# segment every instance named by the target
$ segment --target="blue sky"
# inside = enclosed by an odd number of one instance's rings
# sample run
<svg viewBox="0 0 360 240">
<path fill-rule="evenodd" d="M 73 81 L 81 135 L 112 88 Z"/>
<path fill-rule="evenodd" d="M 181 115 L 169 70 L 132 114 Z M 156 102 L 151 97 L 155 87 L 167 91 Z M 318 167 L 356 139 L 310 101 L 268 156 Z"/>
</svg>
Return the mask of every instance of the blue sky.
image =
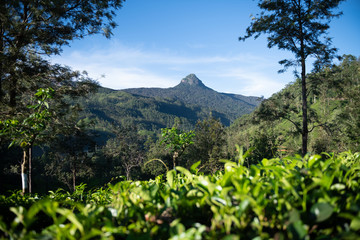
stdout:
<svg viewBox="0 0 360 240">
<path fill-rule="evenodd" d="M 282 67 L 278 64 L 279 60 L 292 57 L 292 53 L 274 48 L 268 50 L 265 36 L 243 42 L 238 41 L 238 37 L 245 34 L 245 30 L 250 23 L 250 15 L 258 13 L 256 1 L 248 0 L 127 0 L 117 14 L 116 20 L 118 27 L 114 30 L 114 34 L 110 40 L 99 35 L 72 42 L 70 47 L 65 47 L 61 55 L 52 57 L 53 61 L 70 66 L 75 70 L 86 70 L 92 78 L 96 79 L 102 86 L 117 89 L 144 87 L 157 87 L 166 88 L 175 86 L 186 76 L 191 73 L 195 74 L 209 87 L 220 92 L 234 93 L 250 96 L 262 96 L 269 97 L 294 80 L 292 69 L 282 75 L 276 72 Z M 360 0 L 348 0 L 340 5 L 340 9 L 344 14 L 340 18 L 332 20 L 329 36 L 333 38 L 333 45 L 339 49 L 338 54 L 350 54 L 360 57 Z"/>
</svg>

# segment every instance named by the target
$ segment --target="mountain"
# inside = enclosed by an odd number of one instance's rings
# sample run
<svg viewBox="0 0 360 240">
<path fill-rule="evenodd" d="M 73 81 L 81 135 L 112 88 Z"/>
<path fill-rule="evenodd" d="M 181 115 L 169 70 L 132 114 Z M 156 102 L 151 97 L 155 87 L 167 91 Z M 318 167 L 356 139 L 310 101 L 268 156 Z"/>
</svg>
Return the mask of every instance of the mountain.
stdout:
<svg viewBox="0 0 360 240">
<path fill-rule="evenodd" d="M 177 100 L 182 102 L 187 105 L 194 106 L 199 106 L 203 108 L 207 108 L 211 111 L 214 111 L 221 114 L 213 117 L 221 117 L 220 115 L 226 116 L 221 119 L 224 125 L 229 125 L 237 118 L 245 114 L 252 112 L 256 106 L 260 105 L 261 99 L 257 97 L 250 97 L 234 94 L 220 93 L 204 85 L 202 81 L 194 74 L 189 74 L 187 77 L 183 78 L 177 86 L 170 88 L 139 88 L 125 89 L 124 91 L 135 95 L 149 97 L 160 97 L 164 99 Z"/>
<path fill-rule="evenodd" d="M 169 127 L 173 125 L 176 118 L 178 118 L 185 127 L 190 128 L 194 126 L 198 119 L 203 119 L 209 116 L 209 110 L 198 106 L 189 106 L 180 101 L 174 100 L 164 99 L 156 97 L 148 97 L 136 95 L 119 90 L 114 90 L 106 88 L 100 88 L 97 93 L 84 99 L 80 102 L 83 108 L 82 119 L 94 121 L 97 128 L 105 131 L 112 128 L 112 124 L 124 126 L 136 125 L 140 129 L 152 131 L 162 128 Z M 214 110 L 214 114 L 223 118 L 226 119 L 226 116 L 222 116 Z"/>
<path fill-rule="evenodd" d="M 107 134 L 111 133 L 114 125 L 129 126 L 136 125 L 140 131 L 155 131 L 161 128 L 170 127 L 175 123 L 175 119 L 179 119 L 184 129 L 193 129 L 198 120 L 206 119 L 211 116 L 221 121 L 225 126 L 229 126 L 232 122 L 240 116 L 252 112 L 260 102 L 259 98 L 255 97 L 246 97 L 241 95 L 221 93 L 217 92 L 212 89 L 205 86 L 193 73 L 182 79 L 177 86 L 170 88 L 137 88 L 121 90 L 114 90 L 106 88 L 100 88 L 98 92 L 80 101 L 84 110 L 80 118 L 86 121 L 91 121 L 95 123 L 95 127 L 99 132 L 103 131 L 105 140 Z"/>
</svg>

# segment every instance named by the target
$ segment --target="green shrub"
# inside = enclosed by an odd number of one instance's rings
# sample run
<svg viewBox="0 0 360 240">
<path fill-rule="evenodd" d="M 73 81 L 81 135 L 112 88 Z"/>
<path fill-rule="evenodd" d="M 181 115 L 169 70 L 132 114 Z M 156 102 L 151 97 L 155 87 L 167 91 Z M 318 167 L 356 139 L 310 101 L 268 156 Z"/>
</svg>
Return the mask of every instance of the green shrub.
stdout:
<svg viewBox="0 0 360 240">
<path fill-rule="evenodd" d="M 2 210 L 0 223 L 0 238 L 9 239 L 174 239 L 360 239 L 360 154 L 347 152 L 338 155 L 326 154 L 322 157 L 318 155 L 302 158 L 298 156 L 281 159 L 264 159 L 255 165 L 244 166 L 246 155 L 241 152 L 237 162 L 224 161 L 224 171 L 211 175 L 204 175 L 198 172 L 195 164 L 190 170 L 180 167 L 149 181 L 123 181 L 98 190 L 84 191 L 85 185 L 80 185 L 73 194 L 60 190 L 51 193 L 47 196 L 37 198 L 29 196 L 22 198 L 16 192 L 13 196 L 0 198 Z"/>
</svg>

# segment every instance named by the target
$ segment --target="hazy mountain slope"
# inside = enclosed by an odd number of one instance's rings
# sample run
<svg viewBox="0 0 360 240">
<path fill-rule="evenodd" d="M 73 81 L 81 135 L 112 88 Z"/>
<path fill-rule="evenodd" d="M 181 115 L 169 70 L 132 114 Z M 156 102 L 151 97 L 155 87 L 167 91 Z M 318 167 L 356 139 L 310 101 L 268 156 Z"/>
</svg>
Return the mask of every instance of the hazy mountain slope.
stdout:
<svg viewBox="0 0 360 240">
<path fill-rule="evenodd" d="M 191 74 L 185 78 L 175 87 L 166 89 L 156 88 L 141 88 L 121 90 L 115 90 L 104 88 L 100 88 L 98 92 L 80 102 L 83 107 L 84 111 L 81 116 L 82 119 L 94 122 L 94 126 L 99 132 L 103 131 L 105 135 L 112 132 L 113 125 L 136 125 L 139 130 L 151 131 L 155 131 L 161 128 L 170 127 L 174 124 L 175 119 L 180 119 L 183 128 L 189 129 L 193 129 L 197 121 L 205 119 L 211 116 L 221 121 L 225 126 L 229 126 L 235 119 L 244 114 L 251 113 L 259 102 L 259 99 L 255 97 L 247 97 L 239 95 L 219 93 L 205 86 L 195 75 Z"/>
<path fill-rule="evenodd" d="M 179 100 L 189 105 L 195 105 L 208 108 L 222 114 L 226 115 L 231 122 L 242 115 L 252 112 L 254 109 L 262 100 L 257 97 L 248 97 L 240 95 L 232 94 L 220 93 L 212 89 L 205 86 L 194 74 L 190 74 L 185 78 L 175 87 L 163 89 L 161 88 L 140 88 L 126 89 L 122 91 L 142 96 L 153 97 L 158 97 L 175 100 Z"/>
<path fill-rule="evenodd" d="M 136 125 L 139 129 L 143 129 L 152 131 L 158 129 L 172 126 L 174 122 L 175 118 L 179 118 L 185 127 L 192 128 L 196 123 L 198 119 L 203 119 L 209 117 L 210 113 L 227 123 L 230 120 L 222 114 L 204 107 L 192 105 L 193 106 L 187 105 L 180 101 L 135 95 L 122 91 L 100 88 L 97 93 L 80 102 L 84 110 L 82 114 L 82 118 L 90 120 L 95 120 L 95 124 L 96 128 L 107 129 L 111 129 L 111 124 L 130 125 Z"/>
</svg>

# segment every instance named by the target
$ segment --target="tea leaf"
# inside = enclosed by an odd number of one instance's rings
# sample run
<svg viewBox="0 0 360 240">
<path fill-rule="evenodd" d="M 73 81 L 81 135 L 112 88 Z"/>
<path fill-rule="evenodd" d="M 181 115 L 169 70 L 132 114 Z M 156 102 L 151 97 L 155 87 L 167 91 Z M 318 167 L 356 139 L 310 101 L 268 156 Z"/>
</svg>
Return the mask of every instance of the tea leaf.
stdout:
<svg viewBox="0 0 360 240">
<path fill-rule="evenodd" d="M 351 222 L 350 227 L 351 229 L 356 231 L 360 230 L 360 217 L 355 217 Z"/>
<path fill-rule="evenodd" d="M 329 218 L 332 214 L 333 212 L 333 208 L 330 204 L 321 202 L 322 203 L 318 203 L 312 206 L 310 210 L 311 214 L 312 214 L 315 216 L 316 220 L 316 222 L 320 222 L 324 221 Z"/>
</svg>

